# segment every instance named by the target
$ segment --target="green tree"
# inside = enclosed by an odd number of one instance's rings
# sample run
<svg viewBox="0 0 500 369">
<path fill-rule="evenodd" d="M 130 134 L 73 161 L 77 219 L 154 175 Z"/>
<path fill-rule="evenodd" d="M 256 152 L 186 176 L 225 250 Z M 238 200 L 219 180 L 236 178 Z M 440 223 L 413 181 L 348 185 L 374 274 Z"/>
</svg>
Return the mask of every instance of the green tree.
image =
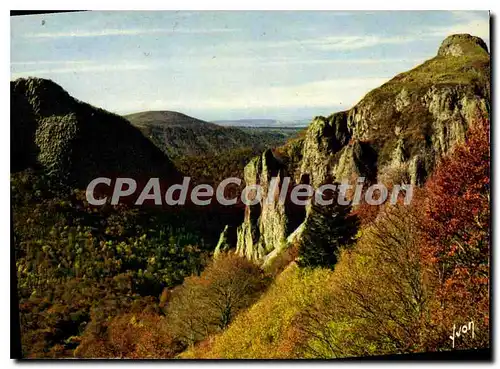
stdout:
<svg viewBox="0 0 500 369">
<path fill-rule="evenodd" d="M 339 205 L 337 201 L 338 194 L 334 194 L 332 205 L 321 205 L 316 203 L 312 203 L 305 222 L 299 249 L 298 265 L 302 267 L 324 267 L 332 269 L 337 261 L 337 252 L 341 246 L 350 246 L 354 242 L 359 223 L 357 216 L 351 214 L 351 206 Z"/>
</svg>

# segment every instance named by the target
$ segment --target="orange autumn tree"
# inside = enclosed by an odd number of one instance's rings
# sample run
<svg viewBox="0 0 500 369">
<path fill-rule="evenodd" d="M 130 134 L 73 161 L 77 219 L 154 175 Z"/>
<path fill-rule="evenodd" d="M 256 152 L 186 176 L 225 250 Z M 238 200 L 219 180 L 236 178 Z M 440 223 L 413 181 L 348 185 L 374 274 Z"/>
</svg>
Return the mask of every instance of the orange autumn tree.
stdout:
<svg viewBox="0 0 500 369">
<path fill-rule="evenodd" d="M 91 329 L 87 330 L 83 336 L 80 344 L 74 352 L 74 356 L 78 358 L 128 358 L 132 359 L 147 358 L 172 358 L 186 348 L 172 333 L 172 331 L 164 317 L 153 312 L 144 311 L 140 312 L 121 314 L 108 319 L 105 332 L 99 336 Z"/>
<path fill-rule="evenodd" d="M 435 320 L 452 329 L 453 324 L 462 324 L 475 319 L 476 328 L 476 336 L 474 341 L 461 340 L 462 347 L 481 346 L 487 345 L 488 338 L 489 310 L 490 194 L 490 158 L 489 119 L 479 117 L 470 128 L 468 132 L 466 143 L 456 147 L 452 154 L 444 158 L 426 185 L 425 192 L 426 197 L 423 201 L 424 213 L 424 230 L 427 245 L 425 257 L 436 267 L 441 286 L 438 298 L 441 303 Z"/>
<path fill-rule="evenodd" d="M 268 279 L 260 267 L 248 260 L 232 253 L 220 255 L 211 262 L 199 276 L 195 275 L 185 279 L 184 283 L 173 291 L 171 299 L 167 305 L 166 314 L 176 336 L 187 345 L 192 345 L 206 338 L 212 334 L 226 329 L 230 323 L 239 312 L 248 307 L 259 297 L 267 285 Z"/>
</svg>

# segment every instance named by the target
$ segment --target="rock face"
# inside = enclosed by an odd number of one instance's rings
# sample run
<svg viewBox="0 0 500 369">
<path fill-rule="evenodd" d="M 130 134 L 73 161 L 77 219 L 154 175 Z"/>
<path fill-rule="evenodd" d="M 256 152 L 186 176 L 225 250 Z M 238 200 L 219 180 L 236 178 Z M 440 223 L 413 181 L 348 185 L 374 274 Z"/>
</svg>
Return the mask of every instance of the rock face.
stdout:
<svg viewBox="0 0 500 369">
<path fill-rule="evenodd" d="M 287 221 L 285 205 L 280 202 L 277 196 L 282 185 L 282 181 L 286 174 L 283 164 L 276 159 L 271 150 L 266 150 L 261 156 L 253 159 L 245 168 L 244 173 L 246 187 L 257 184 L 262 187 L 262 199 L 258 204 L 246 206 L 244 220 L 243 224 L 237 229 L 237 252 L 252 260 L 260 260 L 274 249 L 278 249 L 284 247 L 286 243 Z M 271 186 L 271 179 L 276 177 L 275 184 Z"/>
<path fill-rule="evenodd" d="M 469 35 L 470 34 L 456 34 L 448 37 L 443 41 L 438 51 L 438 56 L 461 56 L 467 53 L 474 52 L 476 48 L 480 48 L 487 52 L 489 51 L 486 44 L 481 38 Z"/>
<path fill-rule="evenodd" d="M 89 181 L 97 177 L 131 177 L 136 179 L 158 177 L 177 181 L 180 175 L 168 158 L 124 118 L 72 98 L 61 86 L 49 80 L 37 78 L 28 78 L 11 81 L 11 98 L 12 166 L 11 171 L 15 172 L 29 167 L 41 169 L 62 185 L 77 188 L 85 188 Z"/>
<path fill-rule="evenodd" d="M 272 177 L 277 176 L 281 182 L 285 175 L 290 175 L 295 183 L 309 183 L 315 187 L 333 178 L 338 181 L 351 180 L 355 177 L 362 176 L 373 182 L 407 183 L 422 184 L 431 172 L 440 158 L 465 139 L 468 128 L 478 115 L 488 115 L 490 108 L 490 82 L 489 56 L 486 45 L 481 39 L 468 35 L 454 35 L 445 39 L 436 56 L 410 71 L 398 75 L 388 82 L 367 94 L 358 104 L 349 110 L 313 119 L 302 139 L 292 142 L 295 153 L 299 145 L 301 152 L 293 161 L 286 154 L 278 160 L 268 151 L 261 157 L 253 159 L 245 169 L 245 184 L 261 184 L 265 193 L 269 191 L 268 185 Z M 247 207 L 243 224 L 238 228 L 237 251 L 242 255 L 266 263 L 282 249 L 299 239 L 304 225 L 297 221 L 307 219 L 305 213 L 291 220 L 292 212 L 282 205 L 262 203 Z M 292 152 L 286 145 L 279 152 Z M 295 165 L 281 166 L 290 160 Z"/>
<path fill-rule="evenodd" d="M 315 118 L 308 128 L 304 141 L 302 152 L 303 156 L 301 164 L 301 174 L 308 174 L 310 179 L 310 184 L 314 186 L 320 186 L 331 174 L 332 168 L 338 160 L 337 154 L 341 149 L 347 145 L 351 137 L 347 124 L 348 112 L 340 112 L 328 118 L 320 117 Z M 310 168 L 316 168 L 311 172 Z"/>
<path fill-rule="evenodd" d="M 223 252 L 225 252 L 229 250 L 229 234 L 228 236 L 229 231 L 229 227 L 227 224 L 220 236 L 214 252 L 214 257 L 216 258 Z"/>
</svg>

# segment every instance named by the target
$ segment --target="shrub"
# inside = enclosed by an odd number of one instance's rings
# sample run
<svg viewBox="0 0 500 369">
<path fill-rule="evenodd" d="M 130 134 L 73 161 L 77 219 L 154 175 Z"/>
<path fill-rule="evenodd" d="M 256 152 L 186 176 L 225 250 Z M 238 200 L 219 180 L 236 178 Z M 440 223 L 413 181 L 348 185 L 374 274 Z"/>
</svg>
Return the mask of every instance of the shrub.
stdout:
<svg viewBox="0 0 500 369">
<path fill-rule="evenodd" d="M 310 269 L 302 269 L 292 262 L 276 279 L 269 288 L 256 303 L 236 317 L 233 323 L 224 331 L 199 344 L 180 355 L 184 358 L 219 358 L 236 359 L 255 358 L 259 359 L 282 358 L 302 358 L 301 354 L 298 350 L 301 339 L 301 332 L 297 330 L 298 320 L 301 312 L 307 309 L 324 293 L 324 289 L 332 273 L 330 270 L 322 268 Z"/>
</svg>

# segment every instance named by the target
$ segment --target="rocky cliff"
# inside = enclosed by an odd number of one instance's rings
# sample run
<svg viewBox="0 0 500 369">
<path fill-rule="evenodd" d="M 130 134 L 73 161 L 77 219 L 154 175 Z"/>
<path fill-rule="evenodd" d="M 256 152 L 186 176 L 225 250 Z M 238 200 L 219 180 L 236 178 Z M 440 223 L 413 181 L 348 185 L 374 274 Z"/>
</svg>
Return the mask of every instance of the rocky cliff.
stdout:
<svg viewBox="0 0 500 369">
<path fill-rule="evenodd" d="M 178 180 L 179 174 L 168 157 L 157 148 L 124 118 L 75 99 L 57 84 L 49 80 L 38 78 L 22 78 L 11 82 L 11 124 L 12 160 L 11 171 L 15 172 L 28 168 L 36 168 L 45 172 L 60 185 L 85 189 L 90 180 L 100 176 L 142 178 L 157 177 L 174 180 Z"/>
<path fill-rule="evenodd" d="M 338 182 L 360 176 L 366 177 L 370 182 L 394 183 L 411 182 L 418 185 L 423 183 L 433 169 L 439 159 L 458 143 L 464 140 L 469 126 L 478 114 L 490 114 L 490 83 L 489 54 L 485 43 L 479 38 L 465 34 L 450 36 L 444 40 L 436 56 L 411 70 L 398 75 L 380 87 L 370 92 L 350 110 L 333 114 L 328 117 L 315 117 L 303 137 L 273 152 L 269 151 L 251 161 L 245 169 L 246 185 L 260 183 L 266 195 L 269 190 L 267 185 L 272 177 L 277 176 L 281 182 L 286 175 L 290 175 L 295 183 L 304 182 L 317 186 L 334 177 Z M 237 252 L 250 258 L 266 262 L 300 236 L 300 230 L 305 227 L 297 218 L 307 221 L 306 214 L 294 215 L 294 221 L 289 217 L 292 213 L 276 202 L 269 204 L 263 202 L 246 208 L 244 223 L 237 230 Z"/>
<path fill-rule="evenodd" d="M 256 157 L 245 167 L 244 174 L 245 183 L 248 186 L 259 184 L 263 190 L 262 195 L 263 200 L 259 203 L 255 205 L 246 206 L 245 211 L 244 222 L 237 230 L 237 252 L 245 256 L 250 259 L 259 260 L 276 248 L 280 248 L 284 246 L 282 241 L 286 235 L 287 225 L 287 220 L 285 212 L 285 205 L 276 200 L 269 203 L 265 201 L 269 196 L 269 191 L 276 191 L 270 195 L 275 200 L 283 179 L 287 174 L 284 167 L 274 156 L 271 150 L 266 150 L 260 157 Z M 276 184 L 273 189 L 269 183 L 273 177 L 277 178 Z"/>
</svg>

